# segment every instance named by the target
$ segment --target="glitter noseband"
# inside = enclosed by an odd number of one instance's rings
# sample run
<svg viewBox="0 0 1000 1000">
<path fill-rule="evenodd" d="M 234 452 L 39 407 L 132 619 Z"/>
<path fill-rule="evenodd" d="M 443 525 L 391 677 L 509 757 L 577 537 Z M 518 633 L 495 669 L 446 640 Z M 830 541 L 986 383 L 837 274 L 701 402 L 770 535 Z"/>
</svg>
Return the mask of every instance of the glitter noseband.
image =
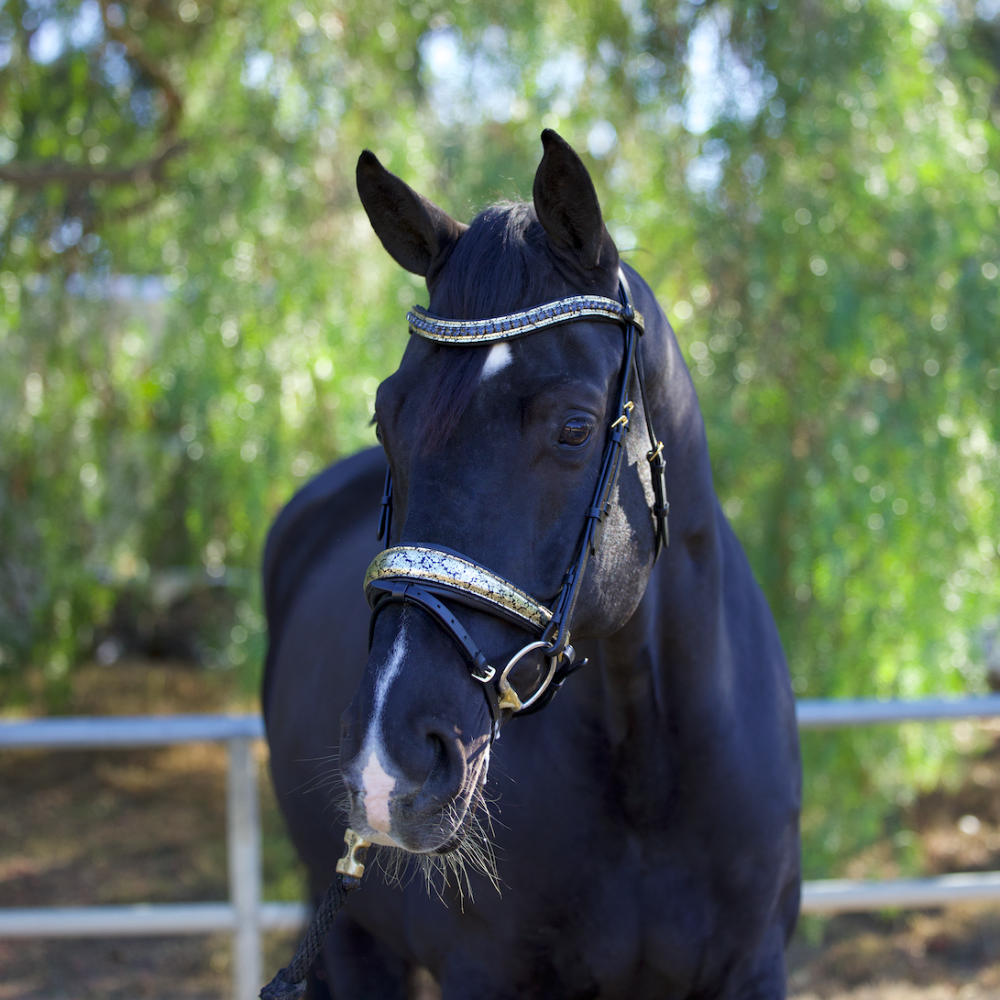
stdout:
<svg viewBox="0 0 1000 1000">
<path fill-rule="evenodd" d="M 392 475 L 387 471 L 378 536 L 386 540 L 386 549 L 371 564 L 365 576 L 365 594 L 371 608 L 370 639 L 379 612 L 393 602 L 421 606 L 451 637 L 468 663 L 470 675 L 482 684 L 492 719 L 492 739 L 499 735 L 502 709 L 517 715 L 528 715 L 545 707 L 568 676 L 587 662 L 575 659 L 569 628 L 588 558 L 597 551 L 620 471 L 634 403 L 629 397 L 630 377 L 635 372 L 651 445 L 648 455 L 654 499 L 651 511 L 655 524 L 655 557 L 668 542 L 664 449 L 652 430 L 637 340 L 643 330 L 643 317 L 632 305 L 626 277 L 619 271 L 619 300 L 593 295 L 573 296 L 503 317 L 475 321 L 442 319 L 416 306 L 407 316 L 410 333 L 441 343 L 472 346 L 507 341 L 552 326 L 584 319 L 613 322 L 623 327 L 625 341 L 617 401 L 593 499 L 585 515 L 585 532 L 577 555 L 567 571 L 552 611 L 491 570 L 460 554 L 432 544 L 390 546 L 392 514 Z M 487 612 L 508 621 L 537 636 L 517 652 L 500 672 L 493 666 L 449 608 L 444 599 Z M 518 689 L 517 669 L 534 652 L 542 652 L 548 667 L 529 673 L 531 680 Z"/>
</svg>

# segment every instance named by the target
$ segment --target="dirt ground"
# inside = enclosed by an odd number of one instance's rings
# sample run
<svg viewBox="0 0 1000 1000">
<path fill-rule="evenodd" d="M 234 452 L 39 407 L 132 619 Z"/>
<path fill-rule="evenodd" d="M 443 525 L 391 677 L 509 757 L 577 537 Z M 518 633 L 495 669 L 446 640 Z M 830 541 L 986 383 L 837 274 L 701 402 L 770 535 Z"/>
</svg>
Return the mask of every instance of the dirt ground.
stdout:
<svg viewBox="0 0 1000 1000">
<path fill-rule="evenodd" d="M 225 749 L 212 744 L 137 751 L 77 752 L 8 752 L 0 755 L 0 906 L 89 905 L 108 903 L 214 901 L 226 899 L 225 818 Z M 806 920 L 789 950 L 789 996 L 795 1000 L 980 1000 L 1000 997 L 1000 908 L 978 905 L 895 915 L 855 915 Z M 228 996 L 231 982 L 228 935 L 146 939 L 0 940 L 0 1000 L 114 1000 L 146 997 L 161 1000 L 214 1000 Z M 213 711 L 243 707 L 225 678 L 171 665 L 127 664 L 82 671 L 74 688 L 72 713 L 123 714 Z M 965 784 L 955 794 L 930 796 L 917 805 L 921 834 L 935 870 L 1000 867 L 1000 753 L 995 749 L 975 763 Z M 265 899 L 301 899 L 304 875 L 284 834 L 265 775 L 261 783 L 265 866 Z M 287 960 L 295 944 L 292 935 L 272 934 L 266 941 L 265 971 L 268 976 Z M 956 829 L 957 816 L 977 815 L 980 828 Z"/>
<path fill-rule="evenodd" d="M 59 906 L 162 902 L 222 901 L 227 898 L 225 831 L 226 797 L 226 750 L 221 744 L 190 744 L 151 750 L 82 752 L 7 752 L 0 755 L 0 907 Z M 115 1000 L 138 997 L 162 1000 L 215 1000 L 229 995 L 231 980 L 229 935 L 187 937 L 0 941 L 0 1000 Z M 133 664 L 85 670 L 77 677 L 69 710 L 73 714 L 163 714 L 247 709 L 225 675 L 207 674 L 187 666 Z M 271 794 L 261 746 L 261 797 L 265 866 L 265 899 L 302 899 L 304 881 Z M 270 934 L 266 940 L 265 972 L 270 975 L 289 959 L 296 942 L 288 934 Z"/>
<path fill-rule="evenodd" d="M 907 913 L 892 919 L 874 915 L 842 915 L 824 921 L 822 942 L 808 945 L 800 932 L 788 951 L 789 996 L 795 1000 L 964 1000 L 994 1000 L 1000 996 L 1000 906 L 980 906 Z"/>
</svg>

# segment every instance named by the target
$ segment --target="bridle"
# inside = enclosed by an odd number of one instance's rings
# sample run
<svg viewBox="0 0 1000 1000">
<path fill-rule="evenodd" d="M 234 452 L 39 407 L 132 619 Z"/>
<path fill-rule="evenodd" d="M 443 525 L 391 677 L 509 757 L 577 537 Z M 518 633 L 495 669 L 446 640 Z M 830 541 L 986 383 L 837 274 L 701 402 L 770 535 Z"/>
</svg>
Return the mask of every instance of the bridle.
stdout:
<svg viewBox="0 0 1000 1000">
<path fill-rule="evenodd" d="M 378 534 L 387 546 L 368 567 L 363 587 L 371 610 L 369 646 L 379 612 L 392 603 L 413 604 L 423 609 L 449 634 L 468 664 L 470 675 L 483 686 L 492 721 L 491 741 L 499 737 L 501 709 L 523 717 L 545 708 L 567 677 L 588 661 L 575 658 L 569 628 L 589 557 L 597 551 L 620 471 L 634 403 L 629 397 L 630 380 L 635 373 L 650 441 L 649 463 L 654 501 L 650 509 L 655 523 L 655 559 L 669 542 L 663 446 L 652 430 L 638 341 L 643 332 L 643 316 L 633 307 L 626 276 L 619 270 L 619 300 L 597 295 L 572 296 L 506 316 L 483 320 L 452 320 L 435 317 L 418 306 L 408 313 L 409 333 L 452 346 L 473 346 L 506 341 L 554 326 L 582 319 L 607 321 L 622 325 L 625 341 L 615 410 L 592 503 L 586 511 L 584 532 L 578 552 L 568 569 L 551 610 L 502 577 L 460 553 L 432 544 L 390 546 L 393 494 L 391 469 L 386 475 Z M 443 599 L 481 610 L 508 621 L 537 636 L 517 652 L 499 672 L 490 662 Z M 540 684 L 522 699 L 510 682 L 511 673 L 527 655 L 542 650 L 549 666 Z"/>
</svg>

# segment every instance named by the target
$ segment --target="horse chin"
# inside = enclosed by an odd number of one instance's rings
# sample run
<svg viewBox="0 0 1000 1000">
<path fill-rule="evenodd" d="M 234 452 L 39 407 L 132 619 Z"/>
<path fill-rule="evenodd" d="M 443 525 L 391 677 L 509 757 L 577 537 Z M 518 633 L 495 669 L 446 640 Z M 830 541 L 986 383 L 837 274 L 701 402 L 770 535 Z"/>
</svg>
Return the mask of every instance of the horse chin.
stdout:
<svg viewBox="0 0 1000 1000">
<path fill-rule="evenodd" d="M 389 847 L 405 850 L 399 842 L 389 834 L 367 829 L 362 835 L 363 837 L 372 844 L 382 847 Z"/>
<path fill-rule="evenodd" d="M 393 838 L 384 835 L 378 855 L 379 867 L 389 883 L 407 884 L 414 875 L 423 880 L 428 893 L 444 901 L 450 896 L 460 899 L 474 897 L 474 887 L 470 876 L 475 872 L 482 876 L 499 892 L 499 883 L 493 847 L 490 837 L 490 818 L 484 804 L 479 801 L 475 807 L 468 808 L 460 821 L 442 841 L 438 827 L 438 836 L 425 839 L 418 836 L 405 847 Z"/>
<path fill-rule="evenodd" d="M 441 856 L 453 853 L 460 848 L 466 838 L 468 830 L 473 824 L 472 817 L 473 808 L 466 803 L 464 810 L 457 802 L 451 804 L 450 808 L 432 817 L 425 817 L 408 829 L 397 828 L 394 822 L 392 834 L 396 845 L 413 854 L 432 856 Z"/>
<path fill-rule="evenodd" d="M 459 832 L 450 840 L 440 847 L 436 849 L 433 853 L 438 856 L 444 856 L 453 853 L 461 848 L 464 842 L 463 832 Z"/>
<path fill-rule="evenodd" d="M 412 819 L 408 822 L 406 803 L 394 803 L 392 822 L 388 829 L 375 829 L 368 820 L 364 809 L 352 810 L 348 823 L 359 835 L 372 844 L 382 847 L 394 848 L 409 854 L 429 856 L 450 854 L 459 849 L 465 840 L 469 828 L 475 825 L 470 814 L 475 810 L 470 803 L 471 796 L 461 795 L 443 810 L 434 814 Z"/>
</svg>

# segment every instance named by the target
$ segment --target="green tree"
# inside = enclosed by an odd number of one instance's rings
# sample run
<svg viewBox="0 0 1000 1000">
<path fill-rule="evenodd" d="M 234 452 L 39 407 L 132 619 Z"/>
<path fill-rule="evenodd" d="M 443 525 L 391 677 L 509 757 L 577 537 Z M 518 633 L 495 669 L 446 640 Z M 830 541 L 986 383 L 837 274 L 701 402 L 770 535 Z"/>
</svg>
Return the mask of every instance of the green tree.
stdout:
<svg viewBox="0 0 1000 1000">
<path fill-rule="evenodd" d="M 802 4 L 707 2 L 402 3 L 78 2 L 9 0 L 0 10 L 0 654 L 9 694 L 30 665 L 42 668 L 53 702 L 126 588 L 151 601 L 173 567 L 199 568 L 206 581 L 227 581 L 241 600 L 206 641 L 205 660 L 256 675 L 264 640 L 255 577 L 269 520 L 297 486 L 330 461 L 374 440 L 368 422 L 376 383 L 393 369 L 405 336 L 401 315 L 422 291 L 382 253 L 353 192 L 353 165 L 362 147 L 464 219 L 492 200 L 529 195 L 543 127 L 556 127 L 586 155 L 618 246 L 656 289 L 689 356 L 708 424 L 717 487 L 778 618 L 798 693 L 811 697 L 892 696 L 983 689 L 983 650 L 998 630 L 998 245 L 1000 13 L 988 4 L 843 0 Z M 807 867 L 818 875 L 880 832 L 895 803 L 941 773 L 949 734 L 923 730 L 807 739 Z"/>
</svg>

